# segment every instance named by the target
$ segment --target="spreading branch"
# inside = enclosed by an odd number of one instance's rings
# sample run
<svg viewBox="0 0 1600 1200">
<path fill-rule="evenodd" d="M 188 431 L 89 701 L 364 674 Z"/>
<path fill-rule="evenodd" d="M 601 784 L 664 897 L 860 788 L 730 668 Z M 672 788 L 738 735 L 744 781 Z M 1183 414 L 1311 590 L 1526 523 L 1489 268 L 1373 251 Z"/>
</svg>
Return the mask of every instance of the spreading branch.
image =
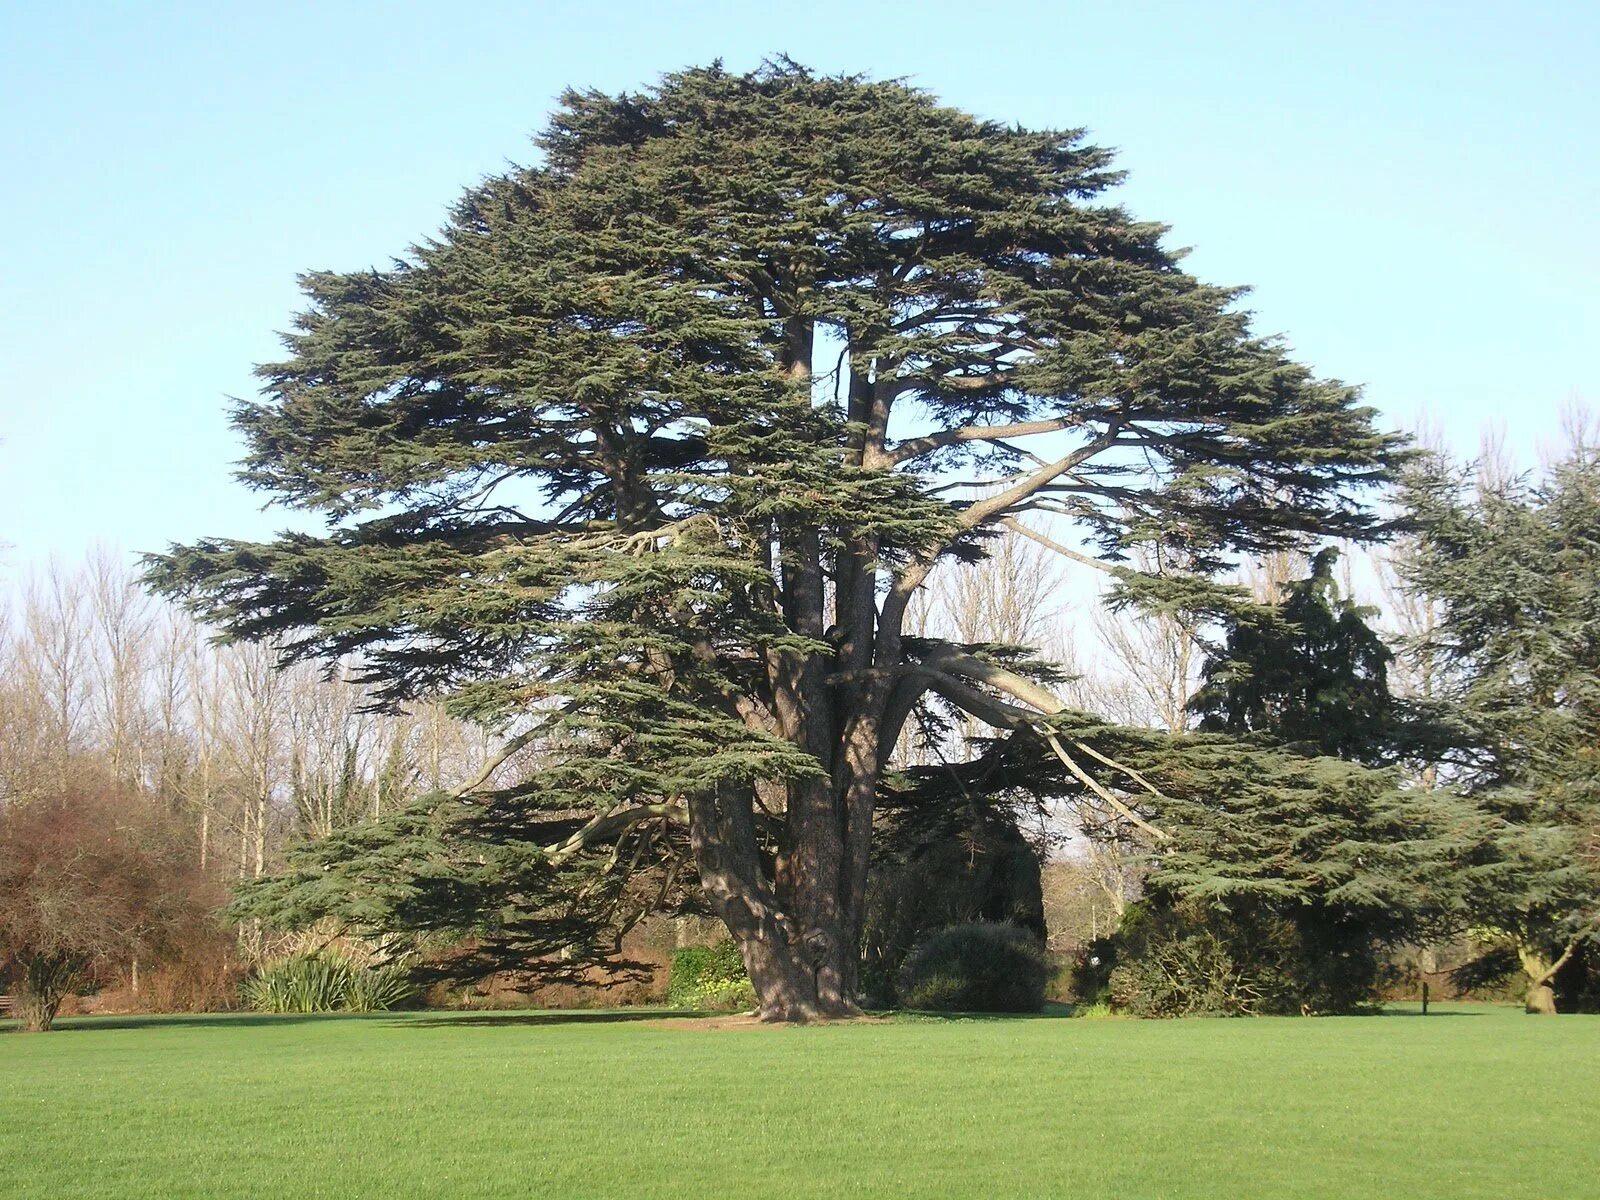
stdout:
<svg viewBox="0 0 1600 1200">
<path fill-rule="evenodd" d="M 882 463 L 886 465 L 897 465 L 944 447 L 967 442 L 990 441 L 1062 431 L 1080 424 L 1080 418 L 1062 417 L 1058 418 L 989 426 L 981 425 L 961 427 L 906 441 L 883 456 Z"/>
<path fill-rule="evenodd" d="M 1107 574 L 1116 575 L 1116 568 L 1093 557 L 1082 553 L 1064 545 L 1047 536 L 1028 527 L 1015 518 L 1008 517 L 1000 521 L 1001 525 L 1068 559 Z"/>
<path fill-rule="evenodd" d="M 687 810 L 681 805 L 665 802 L 610 810 L 597 815 L 566 839 L 541 848 L 542 855 L 553 864 L 559 864 L 588 848 L 618 835 L 642 821 L 652 818 L 661 818 L 686 827 L 688 823 Z"/>
<path fill-rule="evenodd" d="M 1155 840 L 1170 841 L 1172 836 L 1147 822 L 1106 789 L 1076 762 L 1063 746 L 1056 730 L 1024 709 L 999 701 L 950 677 L 950 673 L 966 675 L 1026 703 L 1046 715 L 1057 715 L 1065 708 L 1049 690 L 1028 679 L 971 655 L 948 652 L 933 656 L 933 665 L 923 664 L 931 678 L 930 687 L 966 711 L 999 728 L 1029 729 L 1044 739 L 1068 770 L 1086 787 Z M 1069 739 L 1073 749 L 1132 779 L 1140 787 L 1155 798 L 1165 799 L 1162 793 L 1139 772 L 1076 739 Z"/>
<path fill-rule="evenodd" d="M 1054 733 L 1044 729 L 1039 729 L 1058 758 L 1081 783 L 1131 823 L 1154 839 L 1160 841 L 1172 841 L 1171 835 L 1146 821 L 1097 781 L 1070 756 Z M 1080 743 L 1074 742 L 1076 748 L 1085 749 Z"/>
</svg>

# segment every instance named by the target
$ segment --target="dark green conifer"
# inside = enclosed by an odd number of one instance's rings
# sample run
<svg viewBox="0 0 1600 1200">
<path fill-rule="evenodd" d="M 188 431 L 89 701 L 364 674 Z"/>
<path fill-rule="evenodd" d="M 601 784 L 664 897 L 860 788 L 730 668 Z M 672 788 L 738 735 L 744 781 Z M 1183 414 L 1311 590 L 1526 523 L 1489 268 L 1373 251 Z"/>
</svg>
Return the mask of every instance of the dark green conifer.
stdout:
<svg viewBox="0 0 1600 1200">
<path fill-rule="evenodd" d="M 1439 608 L 1437 624 L 1410 648 L 1437 666 L 1441 689 L 1463 731 L 1443 776 L 1474 799 L 1495 832 L 1490 847 L 1463 863 L 1469 913 L 1481 926 L 1503 932 L 1527 976 L 1529 1011 L 1554 1012 L 1556 976 L 1582 947 L 1600 940 L 1600 452 L 1581 441 L 1539 481 L 1482 479 L 1471 487 L 1467 471 L 1433 457 L 1409 473 L 1403 498 L 1418 535 L 1403 565 L 1406 581 Z"/>
<path fill-rule="evenodd" d="M 1308 577 L 1287 583 L 1274 605 L 1241 606 L 1230 622 L 1224 645 L 1204 664 L 1202 685 L 1189 703 L 1203 730 L 1241 734 L 1262 733 L 1305 752 L 1375 763 L 1392 759 L 1398 719 L 1388 685 L 1389 648 L 1367 622 L 1376 612 L 1341 595 L 1332 571 L 1339 552 L 1328 547 L 1315 554 Z"/>
</svg>

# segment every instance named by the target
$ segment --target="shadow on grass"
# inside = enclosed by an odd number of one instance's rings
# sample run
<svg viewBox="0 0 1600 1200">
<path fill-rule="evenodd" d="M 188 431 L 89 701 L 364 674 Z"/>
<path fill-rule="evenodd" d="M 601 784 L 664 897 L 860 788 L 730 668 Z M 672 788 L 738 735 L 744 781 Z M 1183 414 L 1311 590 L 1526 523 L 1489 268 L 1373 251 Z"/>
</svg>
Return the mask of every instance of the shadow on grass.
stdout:
<svg viewBox="0 0 1600 1200">
<path fill-rule="evenodd" d="M 417 1028 L 438 1028 L 468 1026 L 532 1026 L 623 1023 L 630 1022 L 701 1018 L 719 1015 L 696 1010 L 672 1009 L 574 1009 L 531 1012 L 499 1011 L 458 1012 L 392 1022 L 396 1027 Z"/>
<path fill-rule="evenodd" d="M 1030 1021 L 1075 1018 L 1077 1013 L 1075 1004 L 1047 1002 L 1043 1010 L 1037 1013 L 944 1012 L 929 1010 L 888 1010 L 876 1015 L 907 1021 Z M 1432 1006 L 1427 1014 L 1423 1014 L 1417 1005 L 1408 1008 L 1388 1006 L 1365 1008 L 1349 1013 L 1336 1015 L 1348 1017 L 1479 1017 L 1493 1014 L 1500 1006 L 1467 1002 L 1445 1002 L 1446 1007 Z M 1121 1014 L 1099 1018 L 1125 1021 L 1150 1020 Z M 1221 1019 L 1248 1020 L 1252 1018 L 1223 1018 L 1188 1016 L 1176 1020 Z M 1253 1019 L 1295 1019 L 1296 1014 L 1284 1014 L 1279 1016 Z"/>
<path fill-rule="evenodd" d="M 175 1014 L 86 1015 L 60 1018 L 51 1032 L 64 1033 L 138 1029 L 271 1027 L 335 1021 L 382 1021 L 394 1028 L 432 1029 L 454 1027 L 529 1027 L 707 1019 L 730 1016 L 726 1013 L 687 1009 L 641 1008 L 520 1011 L 387 1011 L 367 1013 L 268 1014 L 250 1012 Z M 1073 1019 L 1076 1010 L 1072 1004 L 1049 1003 L 1038 1013 L 949 1012 L 901 1009 L 871 1010 L 868 1016 L 899 1022 L 993 1022 Z M 1353 1016 L 1395 1018 L 1476 1017 L 1492 1015 L 1515 1006 L 1446 1001 L 1423 1014 L 1416 1002 L 1393 1004 L 1361 1011 Z M 0 1037 L 20 1032 L 14 1020 L 0 1021 Z"/>
<path fill-rule="evenodd" d="M 1047 1001 L 1042 1010 L 1035 1012 L 1011 1013 L 901 1009 L 889 1010 L 872 1014 L 885 1016 L 895 1020 L 960 1021 L 985 1021 L 992 1022 L 1049 1020 L 1069 1018 L 1075 1014 L 1074 1005 Z"/>
<path fill-rule="evenodd" d="M 233 1013 L 164 1014 L 86 1015 L 59 1018 L 52 1027 L 51 1033 L 90 1032 L 104 1030 L 177 1028 L 199 1027 L 230 1028 L 261 1026 L 277 1026 L 337 1020 L 368 1019 L 394 1016 L 389 1012 L 366 1013 L 266 1014 L 249 1012 Z M 5 1023 L 0 1023 L 0 1034 L 7 1031 Z"/>
<path fill-rule="evenodd" d="M 543 1026 L 620 1023 L 646 1021 L 661 1022 L 726 1018 L 738 1015 L 722 1011 L 647 1008 L 643 1009 L 546 1010 L 535 1012 L 498 1011 L 453 1013 L 396 1021 L 394 1025 L 412 1028 L 440 1028 L 456 1026 Z M 1036 1013 L 942 1012 L 929 1010 L 868 1010 L 866 1016 L 881 1020 L 947 1022 L 976 1021 L 995 1022 L 1069 1018 L 1074 1012 L 1072 1005 L 1047 1003 L 1043 1011 Z"/>
</svg>

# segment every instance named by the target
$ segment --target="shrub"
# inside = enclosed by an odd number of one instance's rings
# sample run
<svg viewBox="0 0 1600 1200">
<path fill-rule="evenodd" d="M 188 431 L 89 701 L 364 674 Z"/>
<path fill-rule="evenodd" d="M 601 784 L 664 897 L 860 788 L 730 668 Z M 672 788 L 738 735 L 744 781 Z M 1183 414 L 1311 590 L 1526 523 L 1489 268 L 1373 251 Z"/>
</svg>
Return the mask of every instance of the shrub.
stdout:
<svg viewBox="0 0 1600 1200">
<path fill-rule="evenodd" d="M 971 813 L 963 800 L 960 820 L 927 822 L 928 816 L 890 818 L 874 837 L 874 867 L 869 877 L 865 906 L 860 984 L 864 1002 L 870 1007 L 890 1007 L 898 1003 L 897 986 L 904 961 L 917 945 L 944 927 L 976 921 L 1004 922 L 1033 931 L 1042 941 L 1046 932 L 1039 856 L 1010 813 L 1002 809 Z"/>
<path fill-rule="evenodd" d="M 240 983 L 247 970 L 235 959 L 236 940 L 232 933 L 218 922 L 209 928 L 199 931 L 171 954 L 148 967 L 141 964 L 139 991 L 127 993 L 127 999 L 145 1010 L 155 1012 L 209 1012 L 229 1009 L 238 1004 Z"/>
<path fill-rule="evenodd" d="M 170 815 L 146 796 L 111 783 L 88 780 L 55 794 L 0 801 L 0 991 L 16 989 L 18 1017 L 24 1029 L 47 1031 L 70 993 L 102 986 L 132 959 L 152 966 L 196 943 L 214 939 L 214 885 L 195 868 L 189 847 Z"/>
<path fill-rule="evenodd" d="M 362 968 L 341 956 L 312 954 L 292 957 L 267 966 L 241 986 L 241 994 L 250 1008 L 267 1013 L 371 1012 L 388 1010 L 407 1002 L 414 994 L 407 969 L 397 966 Z"/>
<path fill-rule="evenodd" d="M 740 951 L 730 939 L 713 945 L 682 947 L 674 952 L 671 963 L 667 997 L 669 1003 L 683 1007 L 726 1010 L 754 1007 L 758 999 L 747 977 Z"/>
<path fill-rule="evenodd" d="M 336 1011 L 342 1007 L 352 972 L 350 964 L 342 958 L 308 955 L 285 959 L 265 967 L 240 987 L 245 1003 L 257 1011 L 271 1013 L 311 1013 Z"/>
<path fill-rule="evenodd" d="M 903 965 L 898 991 L 903 1005 L 910 1008 L 944 1011 L 1002 1012 L 1036 1012 L 1042 1009 L 1049 968 L 1041 943 L 1028 930 L 1004 923 L 979 922 L 951 926 L 934 934 L 913 950 Z"/>
<path fill-rule="evenodd" d="M 1108 1000 L 1117 1010 L 1144 1017 L 1349 1013 L 1360 1009 L 1373 995 L 1378 969 L 1374 943 L 1365 928 L 1317 906 L 1298 906 L 1283 913 L 1268 905 L 1239 905 L 1231 913 L 1190 904 L 1167 906 L 1148 902 L 1130 907 L 1116 936 L 1092 944 L 1078 975 L 1078 993 L 1085 1001 Z"/>
<path fill-rule="evenodd" d="M 1260 992 L 1251 979 L 1238 968 L 1219 939 L 1207 931 L 1152 938 L 1112 969 L 1109 979 L 1109 1001 L 1113 1009 L 1141 1017 L 1230 1016 L 1255 1012 L 1261 1000 Z"/>
</svg>

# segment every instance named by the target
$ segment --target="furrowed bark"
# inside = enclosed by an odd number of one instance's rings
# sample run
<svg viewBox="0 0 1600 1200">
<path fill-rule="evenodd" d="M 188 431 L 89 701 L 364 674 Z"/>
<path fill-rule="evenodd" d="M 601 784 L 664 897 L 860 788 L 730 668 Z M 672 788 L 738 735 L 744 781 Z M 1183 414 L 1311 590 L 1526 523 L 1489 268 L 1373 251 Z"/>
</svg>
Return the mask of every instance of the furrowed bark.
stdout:
<svg viewBox="0 0 1600 1200">
<path fill-rule="evenodd" d="M 704 794 L 688 798 L 690 838 L 704 895 L 739 946 L 749 977 L 759 999 L 758 1013 L 764 1021 L 803 1022 L 826 1015 L 818 1000 L 816 975 L 801 955 L 793 927 L 763 880 L 749 793 L 724 785 L 716 795 Z"/>
</svg>

